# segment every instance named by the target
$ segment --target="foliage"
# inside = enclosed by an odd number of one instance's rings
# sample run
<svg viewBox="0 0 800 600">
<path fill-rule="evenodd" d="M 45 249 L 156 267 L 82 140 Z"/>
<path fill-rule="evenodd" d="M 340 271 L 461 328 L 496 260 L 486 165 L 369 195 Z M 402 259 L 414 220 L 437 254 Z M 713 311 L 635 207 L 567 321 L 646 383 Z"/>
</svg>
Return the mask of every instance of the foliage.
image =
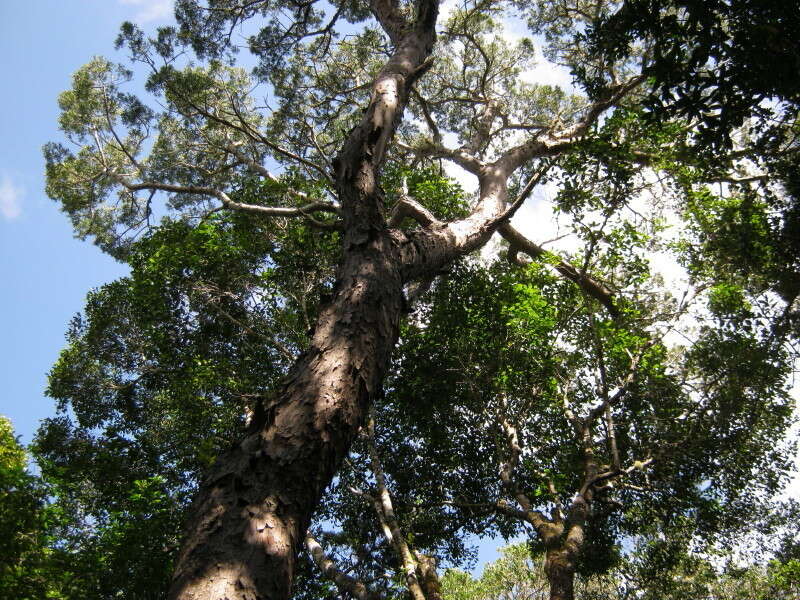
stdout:
<svg viewBox="0 0 800 600">
<path fill-rule="evenodd" d="M 552 275 L 545 266 L 533 265 L 522 272 L 500 262 L 487 266 L 464 262 L 439 282 L 404 330 L 395 368 L 385 399 L 376 406 L 377 440 L 396 515 L 416 552 L 436 556 L 440 565 L 469 563 L 472 554 L 461 546 L 463 534 L 530 535 L 529 545 L 518 548 L 515 560 L 529 560 L 529 552 L 544 553 L 543 541 L 521 521 L 493 508 L 499 502 L 514 503 L 514 498 L 498 477 L 510 450 L 497 420 L 499 413 L 516 423 L 523 454 L 514 475 L 536 510 L 549 511 L 568 504 L 585 479 L 585 463 L 564 407 L 583 415 L 597 406 L 603 385 L 630 387 L 613 409 L 617 451 L 629 475 L 596 494 L 577 571 L 589 583 L 611 570 L 639 582 L 618 585 L 648 586 L 654 597 L 685 597 L 706 590 L 706 578 L 676 579 L 675 570 L 703 571 L 689 553 L 695 539 L 715 539 L 717 549 L 730 549 L 757 526 L 766 535 L 786 520 L 756 525 L 755 518 L 773 510 L 768 498 L 780 489 L 790 467 L 790 447 L 775 447 L 791 420 L 792 406 L 783 384 L 789 365 L 779 346 L 770 346 L 769 331 L 755 327 L 748 334 L 735 327 L 738 315 L 711 315 L 694 344 L 672 349 L 654 343 L 643 327 L 656 327 L 664 307 L 653 306 L 654 313 L 631 312 L 625 324 L 597 320 L 594 307 L 575 286 Z M 351 490 L 372 490 L 368 451 L 359 443 L 328 497 L 320 519 L 341 529 L 320 538 L 349 572 L 374 583 L 386 563 L 401 568 L 382 540 L 372 506 Z M 456 572 L 448 572 L 441 585 L 456 597 L 501 597 L 483 578 L 477 583 Z M 595 457 L 607 470 L 613 462 L 606 430 L 598 425 L 591 436 Z M 497 575 L 494 589 L 534 583 Z M 623 549 L 629 539 L 649 538 L 633 555 Z M 633 355 L 641 354 L 633 381 L 625 385 Z M 672 532 L 667 544 L 658 540 L 662 532 Z M 384 593 L 397 593 L 394 580 Z M 604 363 L 605 384 L 597 362 Z"/>
<path fill-rule="evenodd" d="M 164 222 L 158 230 L 132 245 L 127 255 L 132 274 L 90 293 L 84 314 L 73 319 L 67 346 L 51 373 L 48 393 L 59 401 L 61 415 L 44 421 L 34 447 L 43 474 L 57 495 L 55 507 L 64 517 L 58 535 L 71 549 L 72 560 L 61 567 L 71 572 L 82 597 L 108 597 L 122 591 L 142 597 L 159 597 L 178 546 L 182 519 L 199 477 L 229 442 L 260 394 L 269 394 L 293 353 L 301 349 L 320 294 L 324 293 L 330 267 L 322 257 L 335 255 L 331 241 L 303 226 L 275 227 L 216 215 L 194 226 L 184 222 Z M 295 250 L 299 246 L 313 251 L 314 261 Z"/>
<path fill-rule="evenodd" d="M 70 559 L 59 567 L 70 574 L 81 597 L 105 597 L 120 593 L 159 598 L 180 538 L 181 523 L 198 480 L 244 424 L 258 400 L 271 394 L 293 356 L 303 350 L 321 298 L 330 292 L 332 265 L 337 253 L 336 233 L 320 232 L 297 221 L 255 221 L 235 215 L 216 214 L 197 223 L 164 220 L 158 228 L 129 246 L 125 254 L 132 273 L 89 294 L 84 314 L 76 316 L 67 335 L 68 345 L 51 372 L 48 394 L 58 400 L 60 414 L 43 422 L 34 445 L 37 461 L 57 500 L 51 508 L 62 516 L 52 533 L 70 548 Z M 437 176 L 397 171 L 396 179 L 405 178 L 413 192 L 431 198 L 443 216 L 460 211 L 458 187 L 439 187 Z M 247 181 L 239 194 L 257 197 L 263 190 Z"/>
<path fill-rule="evenodd" d="M 5 417 L 0 417 L 0 521 L 2 529 L 0 535 L 0 588 L 21 598 L 28 597 L 44 596 L 48 587 L 47 574 L 41 570 L 44 521 L 42 511 L 43 495 L 34 478 L 27 473 L 27 454 L 15 438 L 10 421 Z"/>
<path fill-rule="evenodd" d="M 683 553 L 670 559 L 669 566 L 659 563 L 665 543 L 655 540 L 649 540 L 639 544 L 632 555 L 607 574 L 602 576 L 578 577 L 575 600 L 627 600 L 632 598 L 674 600 L 689 598 L 724 600 L 780 600 L 793 598 L 796 590 L 782 574 L 790 572 L 794 567 L 790 565 L 754 565 L 742 568 L 732 566 L 720 567 L 723 557 L 716 557 L 712 563 L 707 557 Z M 500 558 L 485 565 L 481 576 L 477 580 L 464 571 L 448 570 L 442 578 L 443 599 L 448 600 L 536 600 L 548 598 L 547 582 L 541 566 L 542 555 L 532 554 L 527 544 L 514 544 L 500 549 Z"/>
<path fill-rule="evenodd" d="M 656 118 L 663 119 L 666 114 L 700 119 L 699 138 L 704 142 L 731 144 L 731 132 L 754 114 L 766 121 L 776 113 L 763 102 L 768 99 L 795 105 L 800 101 L 800 90 L 791 74 L 797 70 L 799 51 L 797 41 L 783 34 L 800 26 L 800 16 L 792 3 L 739 0 L 730 3 L 722 0 L 681 2 L 669 0 L 626 0 L 618 11 L 601 17 L 586 37 L 593 43 L 593 49 L 613 60 L 632 55 L 632 48 L 645 41 L 648 45 L 645 72 L 653 81 L 652 91 L 646 104 Z M 602 85 L 597 73 L 593 85 Z M 582 71 L 582 75 L 592 78 L 589 71 Z"/>
<path fill-rule="evenodd" d="M 547 581 L 542 572 L 541 565 L 532 558 L 530 548 L 525 544 L 516 544 L 500 548 L 500 558 L 484 567 L 481 577 L 475 580 L 468 573 L 458 570 L 448 570 L 442 578 L 443 596 L 446 600 L 458 600 L 497 599 L 512 600 L 518 598 L 526 598 L 536 600 L 549 597 Z"/>
</svg>

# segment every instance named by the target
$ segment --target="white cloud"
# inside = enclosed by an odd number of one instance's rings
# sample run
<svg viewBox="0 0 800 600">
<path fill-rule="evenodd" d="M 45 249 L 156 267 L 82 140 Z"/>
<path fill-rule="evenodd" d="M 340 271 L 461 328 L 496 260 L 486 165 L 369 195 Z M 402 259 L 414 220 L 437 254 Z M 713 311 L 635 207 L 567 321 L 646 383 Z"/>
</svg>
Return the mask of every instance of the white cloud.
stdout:
<svg viewBox="0 0 800 600">
<path fill-rule="evenodd" d="M 438 23 L 442 24 L 446 23 L 450 16 L 457 8 L 461 8 L 463 6 L 463 2 L 458 0 L 445 0 L 440 4 L 439 11 L 439 16 Z"/>
<path fill-rule="evenodd" d="M 20 202 L 24 193 L 24 189 L 15 185 L 11 179 L 7 174 L 3 174 L 0 178 L 0 215 L 7 220 L 11 221 L 20 216 L 22 212 Z"/>
<path fill-rule="evenodd" d="M 125 5 L 134 6 L 139 9 L 133 19 L 140 24 L 167 19 L 172 16 L 173 10 L 173 0 L 119 0 L 120 4 Z"/>
</svg>

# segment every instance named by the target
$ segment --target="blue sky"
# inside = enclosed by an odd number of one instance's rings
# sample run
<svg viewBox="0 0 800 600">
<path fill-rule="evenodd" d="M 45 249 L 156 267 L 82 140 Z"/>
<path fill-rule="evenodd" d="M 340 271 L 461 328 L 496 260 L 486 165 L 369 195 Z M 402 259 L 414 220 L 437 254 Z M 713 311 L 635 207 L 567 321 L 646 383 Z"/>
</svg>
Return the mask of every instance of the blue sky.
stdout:
<svg viewBox="0 0 800 600">
<path fill-rule="evenodd" d="M 65 343 L 64 333 L 70 318 L 82 308 L 86 292 L 125 273 L 123 267 L 89 243 L 74 239 L 68 219 L 44 193 L 44 168 L 41 147 L 48 141 L 57 140 L 58 94 L 69 86 L 72 73 L 96 54 L 115 58 L 114 43 L 120 23 L 131 19 L 149 27 L 170 16 L 171 0 L 31 0 L 24 2 L 1 0 L 0 5 L 0 53 L 5 90 L 0 97 L 0 286 L 0 413 L 9 417 L 24 444 L 30 442 L 40 419 L 53 413 L 53 401 L 45 397 L 46 375 Z"/>
</svg>

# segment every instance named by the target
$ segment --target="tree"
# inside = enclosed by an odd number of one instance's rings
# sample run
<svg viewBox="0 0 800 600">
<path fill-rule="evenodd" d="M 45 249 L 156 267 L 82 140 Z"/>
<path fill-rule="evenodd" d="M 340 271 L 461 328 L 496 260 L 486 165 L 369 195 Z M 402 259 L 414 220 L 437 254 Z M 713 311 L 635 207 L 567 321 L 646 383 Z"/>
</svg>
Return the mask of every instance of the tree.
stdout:
<svg viewBox="0 0 800 600">
<path fill-rule="evenodd" d="M 14 436 L 9 420 L 3 416 L 0 421 L 0 504 L 3 514 L 3 549 L 2 553 L 3 561 L 0 567 L 0 585 L 6 590 L 20 590 L 20 571 L 24 571 L 30 555 L 38 549 L 37 538 L 40 528 L 38 521 L 38 515 L 41 499 L 32 486 L 26 471 L 26 455 Z"/>
<path fill-rule="evenodd" d="M 611 61 L 630 56 L 636 41 L 644 39 L 651 42 L 651 54 L 645 72 L 654 79 L 654 85 L 646 104 L 656 117 L 680 115 L 698 122 L 697 134 L 700 140 L 716 147 L 730 147 L 732 130 L 743 125 L 748 119 L 757 118 L 762 132 L 773 129 L 772 119 L 781 114 L 781 109 L 764 101 L 786 105 L 796 109 L 800 100 L 800 89 L 790 73 L 797 69 L 800 50 L 797 41 L 782 34 L 800 25 L 800 16 L 795 7 L 783 2 L 720 1 L 700 2 L 675 2 L 671 0 L 626 0 L 616 12 L 598 16 L 595 26 L 587 36 L 596 51 L 607 56 Z M 582 71 L 587 82 L 602 82 L 603 72 Z"/>
<path fill-rule="evenodd" d="M 587 51 L 575 33 L 616 10 L 616 4 L 543 2 L 521 7 L 550 41 L 551 54 L 576 69 L 603 73 L 608 81 L 593 86 L 594 101 L 572 96 L 551 87 L 524 84 L 518 76 L 536 54 L 530 40 L 512 44 L 499 35 L 505 4 L 467 3 L 442 23 L 436 59 L 438 3 L 432 0 L 335 4 L 180 0 L 176 6 L 177 27 L 161 28 L 152 39 L 125 23 L 120 38 L 136 62 L 151 70 L 146 87 L 164 107 L 159 111 L 122 89 L 132 72 L 97 58 L 76 73 L 73 88 L 61 96 L 61 128 L 78 151 L 53 143 L 46 148 L 49 193 L 71 217 L 79 235 L 92 237 L 103 249 L 126 261 L 135 254 L 133 238 L 141 229 L 157 229 L 152 215 L 168 211 L 174 221 L 202 230 L 215 212 L 232 212 L 250 221 L 299 219 L 311 227 L 339 232 L 335 278 L 317 313 L 313 334 L 276 391 L 258 380 L 272 376 L 251 363 L 235 375 L 254 388 L 251 418 L 233 418 L 236 404 L 223 408 L 242 433 L 237 443 L 217 454 L 200 484 L 173 579 L 170 598 L 287 598 L 296 568 L 296 557 L 314 512 L 382 389 L 403 316 L 410 303 L 460 258 L 484 246 L 496 231 L 511 243 L 512 257 L 524 252 L 536 259 L 550 256 L 507 223 L 542 178 L 564 172 L 566 194 L 561 207 L 585 228 L 588 249 L 605 243 L 591 214 L 618 211 L 634 200 L 636 186 L 648 182 L 643 167 L 673 177 L 693 193 L 746 165 L 743 159 L 761 156 L 767 150 L 732 151 L 710 163 L 686 152 L 691 121 L 648 132 L 638 117 L 639 89 L 646 84 L 647 40 L 636 46 L 635 59 L 610 62 Z M 478 179 L 478 193 L 468 214 L 439 214 L 381 176 L 384 165 L 436 166 L 443 159 L 457 164 Z M 553 267 L 616 317 L 625 288 L 613 290 L 591 274 L 592 252 L 581 268 L 555 256 Z M 252 76 L 232 65 L 236 27 L 255 17 L 266 22 L 247 42 L 258 63 Z M 256 81 L 269 82 L 269 102 L 262 106 L 251 91 Z M 770 156 L 794 152 L 793 141 L 777 140 Z M 204 65 L 181 64 L 190 49 Z M 267 170 L 274 163 L 287 169 L 279 178 Z M 146 355 L 130 368 L 148 370 Z M 607 115 L 614 115 L 609 128 L 598 126 Z M 223 446 L 212 439 L 207 452 Z M 165 196 L 164 210 L 153 204 Z M 582 160 L 594 170 L 578 169 Z M 216 302 L 226 312 L 224 297 Z"/>
<path fill-rule="evenodd" d="M 0 415 L 0 521 L 1 525 L 0 560 L 0 588 L 5 594 L 26 599 L 57 598 L 63 582 L 58 569 L 58 558 L 48 547 L 49 529 L 55 519 L 48 513 L 45 500 L 48 491 L 38 479 L 27 471 L 28 455 L 14 435 L 12 425 L 6 417 Z"/>
<path fill-rule="evenodd" d="M 792 598 L 792 590 L 782 585 L 774 566 L 765 567 L 756 565 L 744 568 L 714 566 L 709 560 L 698 557 L 684 556 L 667 571 L 659 573 L 657 577 L 641 551 L 648 544 L 652 544 L 654 540 L 648 540 L 634 557 L 625 561 L 606 576 L 594 576 L 582 579 L 577 587 L 576 599 L 585 600 L 628 600 L 634 598 L 677 600 L 687 597 L 720 600 L 765 600 L 769 598 Z M 486 566 L 480 578 L 476 580 L 466 573 L 456 570 L 448 571 L 443 578 L 444 598 L 448 600 L 511 600 L 519 598 L 534 600 L 548 598 L 539 556 L 531 557 L 529 548 L 522 543 L 501 548 L 501 557 Z"/>
</svg>

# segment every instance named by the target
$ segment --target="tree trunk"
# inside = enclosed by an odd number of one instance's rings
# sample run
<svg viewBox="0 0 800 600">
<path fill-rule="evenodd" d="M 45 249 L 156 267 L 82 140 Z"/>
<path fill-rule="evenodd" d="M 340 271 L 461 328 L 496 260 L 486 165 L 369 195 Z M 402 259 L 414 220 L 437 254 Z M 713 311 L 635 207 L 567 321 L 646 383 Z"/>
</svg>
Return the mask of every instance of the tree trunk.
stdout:
<svg viewBox="0 0 800 600">
<path fill-rule="evenodd" d="M 278 397 L 257 414 L 245 440 L 217 459 L 211 473 L 202 483 L 190 517 L 190 527 L 176 566 L 169 598 L 185 600 L 286 600 L 290 595 L 297 554 L 316 505 L 349 450 L 373 396 L 380 390 L 397 337 L 403 307 L 402 284 L 398 270 L 394 242 L 385 230 L 345 256 L 333 301 L 321 311 L 309 350 L 294 364 Z"/>
<path fill-rule="evenodd" d="M 560 548 L 558 549 L 548 549 L 545 562 L 545 572 L 548 579 L 550 590 L 550 600 L 574 600 L 574 590 L 575 562 L 568 550 Z"/>
<path fill-rule="evenodd" d="M 392 0 L 371 0 L 372 12 L 394 43 L 394 53 L 374 81 L 371 99 L 359 125 L 351 131 L 333 165 L 343 221 L 342 256 L 332 302 L 321 310 L 309 349 L 294 364 L 278 398 L 259 411 L 243 441 L 216 461 L 211 474 L 201 483 L 175 570 L 169 600 L 287 600 L 290 596 L 297 555 L 317 504 L 344 459 L 374 397 L 380 390 L 397 337 L 404 304 L 403 285 L 409 278 L 404 262 L 412 243 L 396 230 L 387 229 L 378 172 L 407 102 L 411 85 L 424 71 L 434 42 L 438 0 L 419 0 L 415 22 L 408 22 Z"/>
</svg>

